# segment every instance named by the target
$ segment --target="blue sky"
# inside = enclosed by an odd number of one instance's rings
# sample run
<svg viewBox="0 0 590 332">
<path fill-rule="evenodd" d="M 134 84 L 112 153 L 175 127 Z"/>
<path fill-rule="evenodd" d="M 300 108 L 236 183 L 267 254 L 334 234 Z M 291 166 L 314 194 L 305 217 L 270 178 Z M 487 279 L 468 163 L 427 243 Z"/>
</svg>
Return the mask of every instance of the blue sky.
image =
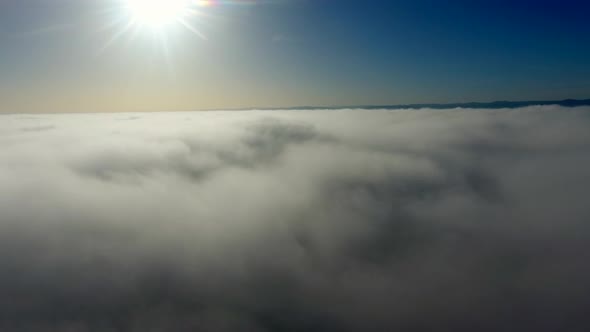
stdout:
<svg viewBox="0 0 590 332">
<path fill-rule="evenodd" d="M 590 98 L 590 3 L 583 1 L 442 1 L 424 0 L 408 1 L 288 0 L 266 1 L 217 1 L 214 6 L 198 8 L 199 14 L 189 19 L 191 25 L 207 38 L 202 38 L 179 26 L 169 26 L 156 37 L 149 29 L 133 28 L 108 43 L 128 23 L 122 0 L 8 0 L 0 3 L 0 108 L 4 112 L 185 110 L 205 108 L 317 106 L 510 100 Z"/>
</svg>

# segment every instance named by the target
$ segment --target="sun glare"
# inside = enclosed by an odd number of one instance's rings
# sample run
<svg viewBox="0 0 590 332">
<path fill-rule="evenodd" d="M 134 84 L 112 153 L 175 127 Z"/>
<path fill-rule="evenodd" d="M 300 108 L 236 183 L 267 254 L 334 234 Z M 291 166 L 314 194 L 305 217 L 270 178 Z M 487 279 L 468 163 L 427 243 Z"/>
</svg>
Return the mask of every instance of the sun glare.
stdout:
<svg viewBox="0 0 590 332">
<path fill-rule="evenodd" d="M 146 32 L 145 36 L 151 36 L 161 43 L 167 54 L 168 50 L 168 38 L 171 34 L 176 33 L 183 29 L 190 32 L 204 40 L 208 40 L 207 36 L 198 28 L 203 19 L 211 16 L 204 11 L 220 3 L 216 0 L 116 0 L 120 4 L 113 8 L 117 11 L 118 19 L 113 20 L 113 26 L 118 28 L 102 48 L 104 50 L 117 40 L 126 35 L 130 35 L 132 39 L 141 31 Z"/>
<path fill-rule="evenodd" d="M 126 6 L 136 23 L 154 28 L 157 28 L 168 24 L 177 22 L 181 20 L 189 14 L 190 0 L 126 0 Z"/>
</svg>

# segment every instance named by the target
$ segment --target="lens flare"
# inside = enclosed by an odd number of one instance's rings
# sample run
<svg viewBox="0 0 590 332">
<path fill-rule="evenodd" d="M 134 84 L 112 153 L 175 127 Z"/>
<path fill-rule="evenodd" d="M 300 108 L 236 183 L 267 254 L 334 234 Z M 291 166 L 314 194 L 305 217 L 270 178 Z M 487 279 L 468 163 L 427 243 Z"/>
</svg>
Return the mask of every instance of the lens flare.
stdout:
<svg viewBox="0 0 590 332">
<path fill-rule="evenodd" d="M 203 7 L 210 7 L 214 5 L 215 4 L 213 0 L 198 0 L 197 3 L 198 6 Z"/>
</svg>

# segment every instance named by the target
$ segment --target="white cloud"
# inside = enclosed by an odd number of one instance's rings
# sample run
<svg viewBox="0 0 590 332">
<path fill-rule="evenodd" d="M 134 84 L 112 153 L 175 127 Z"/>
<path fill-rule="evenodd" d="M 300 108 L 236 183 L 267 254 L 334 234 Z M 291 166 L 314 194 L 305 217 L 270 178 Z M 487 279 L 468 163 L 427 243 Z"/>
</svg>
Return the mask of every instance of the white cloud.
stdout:
<svg viewBox="0 0 590 332">
<path fill-rule="evenodd" d="M 582 326 L 589 303 L 590 271 L 583 254 L 590 239 L 588 198 L 590 181 L 590 109 L 547 106 L 507 110 L 403 110 L 265 111 L 137 114 L 8 115 L 0 116 L 0 267 L 0 331 L 300 331 L 483 330 L 530 329 L 544 331 Z"/>
</svg>

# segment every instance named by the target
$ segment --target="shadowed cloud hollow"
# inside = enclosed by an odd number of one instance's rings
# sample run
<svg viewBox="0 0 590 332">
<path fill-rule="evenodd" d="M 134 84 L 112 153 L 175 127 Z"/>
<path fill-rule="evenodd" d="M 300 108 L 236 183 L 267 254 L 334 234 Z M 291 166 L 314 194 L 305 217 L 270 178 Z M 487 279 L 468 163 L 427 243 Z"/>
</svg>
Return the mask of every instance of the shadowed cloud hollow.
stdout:
<svg viewBox="0 0 590 332">
<path fill-rule="evenodd" d="M 57 331 L 159 332 L 168 331 L 251 332 L 322 331 L 586 331 L 590 301 L 590 266 L 586 263 L 590 233 L 590 107 L 533 106 L 517 109 L 262 111 L 136 114 L 3 115 L 0 120 L 0 330 L 18 332 Z"/>
</svg>

